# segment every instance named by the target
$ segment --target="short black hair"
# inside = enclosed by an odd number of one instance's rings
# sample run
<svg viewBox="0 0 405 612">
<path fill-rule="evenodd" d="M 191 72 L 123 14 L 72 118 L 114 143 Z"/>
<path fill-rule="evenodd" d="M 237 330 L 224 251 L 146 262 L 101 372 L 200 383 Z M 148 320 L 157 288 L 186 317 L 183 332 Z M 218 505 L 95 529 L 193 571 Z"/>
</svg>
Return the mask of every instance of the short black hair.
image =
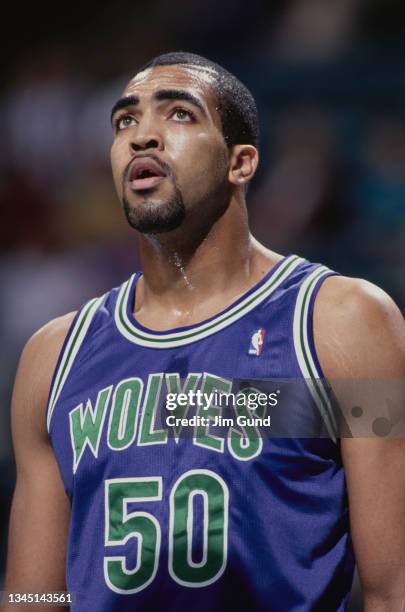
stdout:
<svg viewBox="0 0 405 612">
<path fill-rule="evenodd" d="M 153 67 L 171 65 L 191 65 L 196 66 L 203 70 L 209 70 L 213 78 L 213 87 L 219 114 L 221 119 L 224 140 L 229 148 L 237 144 L 250 144 L 258 148 L 259 140 L 259 124 L 257 107 L 253 96 L 247 87 L 240 82 L 235 76 L 218 64 L 202 56 L 187 52 L 178 51 L 160 55 L 154 58 L 140 68 L 136 74 Z"/>
</svg>

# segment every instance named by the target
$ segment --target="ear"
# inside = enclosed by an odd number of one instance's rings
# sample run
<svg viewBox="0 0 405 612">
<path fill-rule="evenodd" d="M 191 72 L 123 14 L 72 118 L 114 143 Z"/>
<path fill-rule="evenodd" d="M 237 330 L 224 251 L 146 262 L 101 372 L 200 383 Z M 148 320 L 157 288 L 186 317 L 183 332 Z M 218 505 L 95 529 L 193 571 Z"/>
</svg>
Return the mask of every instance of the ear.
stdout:
<svg viewBox="0 0 405 612">
<path fill-rule="evenodd" d="M 236 185 L 244 186 L 253 178 L 258 164 L 259 158 L 258 150 L 252 145 L 246 145 L 233 145 L 230 160 L 230 166 L 228 178 L 230 182 Z"/>
</svg>

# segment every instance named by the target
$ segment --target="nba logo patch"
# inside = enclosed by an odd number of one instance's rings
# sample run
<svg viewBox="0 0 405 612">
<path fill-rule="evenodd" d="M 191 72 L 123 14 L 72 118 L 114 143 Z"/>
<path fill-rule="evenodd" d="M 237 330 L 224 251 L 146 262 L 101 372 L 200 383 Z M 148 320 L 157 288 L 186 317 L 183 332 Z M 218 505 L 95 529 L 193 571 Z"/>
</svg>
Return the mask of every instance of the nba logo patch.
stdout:
<svg viewBox="0 0 405 612">
<path fill-rule="evenodd" d="M 262 352 L 265 334 L 265 331 L 262 327 L 252 334 L 250 345 L 248 353 L 252 355 L 259 356 Z"/>
</svg>

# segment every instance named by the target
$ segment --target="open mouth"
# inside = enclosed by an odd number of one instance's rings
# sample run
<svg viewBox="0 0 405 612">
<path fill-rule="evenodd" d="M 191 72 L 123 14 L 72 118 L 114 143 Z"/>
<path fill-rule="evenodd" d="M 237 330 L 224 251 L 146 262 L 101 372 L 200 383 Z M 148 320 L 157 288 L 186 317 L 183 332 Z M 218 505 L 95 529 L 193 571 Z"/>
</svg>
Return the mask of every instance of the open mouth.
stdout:
<svg viewBox="0 0 405 612">
<path fill-rule="evenodd" d="M 134 191 L 149 189 L 156 186 L 158 184 L 167 176 L 158 163 L 152 158 L 144 157 L 146 158 L 138 158 L 133 161 L 130 171 L 129 178 L 131 189 L 136 190 Z"/>
</svg>

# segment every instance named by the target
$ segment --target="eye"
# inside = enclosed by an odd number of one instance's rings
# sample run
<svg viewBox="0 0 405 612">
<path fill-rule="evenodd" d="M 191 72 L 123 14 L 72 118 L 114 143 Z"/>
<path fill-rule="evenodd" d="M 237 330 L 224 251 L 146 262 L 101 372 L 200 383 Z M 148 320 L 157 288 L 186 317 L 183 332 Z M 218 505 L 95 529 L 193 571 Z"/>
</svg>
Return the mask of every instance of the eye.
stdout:
<svg viewBox="0 0 405 612">
<path fill-rule="evenodd" d="M 170 116 L 179 122 L 192 122 L 195 118 L 193 113 L 190 111 L 183 108 L 175 108 Z"/>
<path fill-rule="evenodd" d="M 120 131 L 129 127 L 130 127 L 136 123 L 134 117 L 130 115 L 127 114 L 117 118 L 115 122 L 115 130 Z"/>
</svg>

